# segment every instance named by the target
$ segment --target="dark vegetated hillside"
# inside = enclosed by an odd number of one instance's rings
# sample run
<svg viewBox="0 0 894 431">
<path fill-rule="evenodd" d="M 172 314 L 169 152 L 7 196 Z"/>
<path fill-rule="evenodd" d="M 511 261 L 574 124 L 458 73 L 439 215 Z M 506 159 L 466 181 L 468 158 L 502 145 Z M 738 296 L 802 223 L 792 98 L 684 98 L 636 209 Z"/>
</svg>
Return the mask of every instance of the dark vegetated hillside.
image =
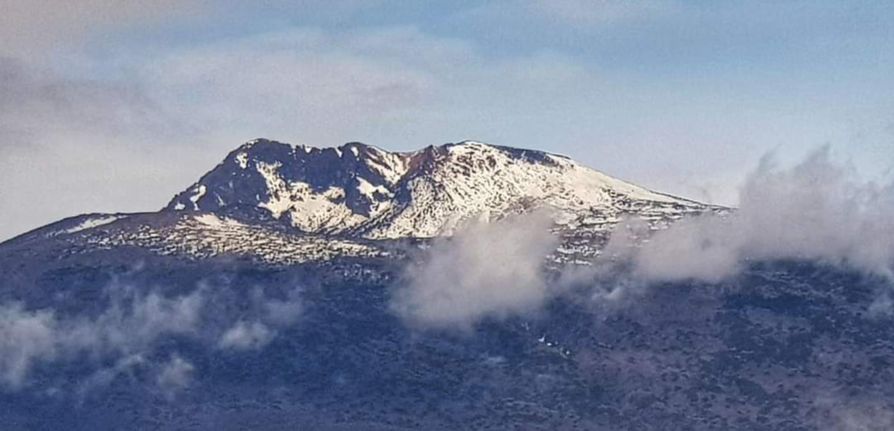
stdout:
<svg viewBox="0 0 894 431">
<path fill-rule="evenodd" d="M 135 253 L 125 256 L 75 259 L 64 264 L 47 262 L 47 271 L 34 275 L 32 290 L 10 283 L 28 281 L 20 274 L 2 282 L 3 301 L 21 301 L 30 309 L 55 309 L 60 316 L 99 315 L 110 306 L 116 290 L 137 289 L 167 297 L 203 292 L 202 331 L 214 331 L 251 312 L 252 294 L 281 299 L 297 288 L 302 312 L 296 323 L 280 329 L 265 348 L 236 351 L 221 350 L 210 334 L 182 334 L 162 337 L 132 353 L 144 364 L 161 363 L 176 354 L 194 366 L 194 380 L 189 387 L 171 394 L 158 388 L 150 366 L 122 366 L 119 354 L 82 354 L 71 360 L 38 362 L 26 387 L 0 395 L 3 420 L 15 429 L 211 429 L 290 429 L 301 423 L 309 429 L 511 429 L 814 430 L 835 419 L 838 399 L 894 400 L 890 362 L 894 341 L 888 321 L 867 314 L 882 282 L 855 274 L 802 262 L 756 264 L 740 276 L 720 285 L 685 283 L 652 286 L 609 304 L 584 287 L 553 299 L 541 313 L 480 322 L 471 333 L 410 329 L 388 309 L 398 267 L 369 262 L 387 275 L 376 281 L 344 277 L 335 264 L 274 268 L 227 260 L 192 262 Z M 14 256 L 3 256 L 4 269 L 14 265 Z"/>
</svg>

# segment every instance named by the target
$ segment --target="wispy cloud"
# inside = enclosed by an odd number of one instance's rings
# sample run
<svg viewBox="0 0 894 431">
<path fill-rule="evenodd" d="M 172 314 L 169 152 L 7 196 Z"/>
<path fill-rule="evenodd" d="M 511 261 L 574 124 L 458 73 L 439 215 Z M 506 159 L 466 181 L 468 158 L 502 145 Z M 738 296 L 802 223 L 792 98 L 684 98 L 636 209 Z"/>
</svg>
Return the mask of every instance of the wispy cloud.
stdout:
<svg viewBox="0 0 894 431">
<path fill-rule="evenodd" d="M 222 334 L 218 346 L 222 349 L 249 350 L 257 350 L 262 348 L 268 344 L 273 338 L 275 334 L 264 324 L 256 321 L 248 323 L 249 322 L 239 321 L 232 327 Z"/>
<path fill-rule="evenodd" d="M 113 365 L 98 370 L 94 372 L 78 384 L 77 389 L 77 395 L 80 402 L 94 390 L 108 386 L 122 375 L 132 376 L 135 370 L 139 368 L 147 365 L 147 361 L 140 353 L 121 357 L 116 360 Z"/>
<path fill-rule="evenodd" d="M 665 230 L 656 232 L 639 246 L 624 242 L 630 249 L 622 254 L 620 261 L 628 262 L 637 277 L 652 282 L 696 280 L 713 283 L 738 274 L 748 262 L 780 260 L 809 260 L 854 269 L 878 276 L 892 278 L 894 265 L 894 184 L 882 185 L 862 180 L 852 166 L 835 162 L 828 146 L 812 152 L 804 161 L 790 168 L 780 168 L 771 156 L 767 156 L 741 187 L 741 205 L 731 213 L 720 215 L 708 214 L 681 220 Z M 623 237 L 625 232 L 614 233 Z"/>
<path fill-rule="evenodd" d="M 289 291 L 284 299 L 270 298 L 265 295 L 261 289 L 255 289 L 252 293 L 252 298 L 256 305 L 259 309 L 258 313 L 264 321 L 274 326 L 288 326 L 296 323 L 304 310 L 300 297 L 300 289 L 294 289 Z"/>
<path fill-rule="evenodd" d="M 841 397 L 825 396 L 817 401 L 817 403 L 823 416 L 818 420 L 820 430 L 825 431 L 878 431 L 894 429 L 894 413 L 891 406 L 882 400 L 850 399 Z"/>
<path fill-rule="evenodd" d="M 191 363 L 176 355 L 173 355 L 169 362 L 163 365 L 156 378 L 156 382 L 159 387 L 166 392 L 169 397 L 174 395 L 178 391 L 187 388 L 190 384 L 195 367 Z"/>
<path fill-rule="evenodd" d="M 536 213 L 525 216 L 511 216 L 493 223 L 474 222 L 459 230 L 454 237 L 437 241 L 427 253 L 419 265 L 410 267 L 406 275 L 406 286 L 396 292 L 392 308 L 411 325 L 424 328 L 469 330 L 475 323 L 486 317 L 504 318 L 513 314 L 535 311 L 546 300 L 548 292 L 543 273 L 543 263 L 546 255 L 555 249 L 558 240 L 548 231 L 553 221 L 545 213 Z"/>
<path fill-rule="evenodd" d="M 154 191 L 150 187 L 143 193 L 133 194 L 133 186 L 153 178 L 164 182 L 169 181 L 170 169 L 180 165 L 178 159 L 163 154 L 162 148 L 171 149 L 176 147 L 179 123 L 132 82 L 70 78 L 23 61 L 0 57 L 0 153 L 0 180 L 5 185 L 0 191 L 0 210 L 4 215 L 4 222 L 0 229 L 0 237 L 5 238 L 41 223 L 47 223 L 78 213 L 101 211 L 113 212 L 131 206 L 131 210 L 153 209 L 175 192 L 176 187 Z M 191 159 L 186 147 L 182 152 L 186 160 Z M 182 181 L 187 183 L 192 175 L 184 175 Z M 154 144 L 167 142 L 159 148 Z"/>
<path fill-rule="evenodd" d="M 134 353 L 145 349 L 163 335 L 196 335 L 199 329 L 203 309 L 206 303 L 204 292 L 197 290 L 189 295 L 167 298 L 155 293 L 143 296 L 138 293 L 125 291 L 120 299 L 114 299 L 110 308 L 96 320 L 82 320 L 74 325 L 72 330 L 66 337 L 77 347 L 113 349 L 126 353 Z"/>
<path fill-rule="evenodd" d="M 115 297 L 108 309 L 96 318 L 79 318 L 69 319 L 60 317 L 52 310 L 26 310 L 21 303 L 4 304 L 0 309 L 0 370 L 3 382 L 14 389 L 23 385 L 33 365 L 37 362 L 47 362 L 59 359 L 69 359 L 80 354 L 101 355 L 111 354 L 126 357 L 137 355 L 149 348 L 160 337 L 166 335 L 196 335 L 204 299 L 199 291 L 187 296 L 166 298 L 153 293 L 144 296 L 129 290 Z"/>
<path fill-rule="evenodd" d="M 61 314 L 52 309 L 31 310 L 19 302 L 0 305 L 0 385 L 15 391 L 28 385 L 31 372 L 35 366 L 60 361 L 71 361 L 81 357 L 113 359 L 115 365 L 97 371 L 81 383 L 82 393 L 104 385 L 137 367 L 158 368 L 157 384 L 168 394 L 186 386 L 196 367 L 175 353 L 167 364 L 154 364 L 149 359 L 155 352 L 159 341 L 173 337 L 194 341 L 212 350 L 217 348 L 243 350 L 264 348 L 274 337 L 277 330 L 293 325 L 298 321 L 302 309 L 296 290 L 284 292 L 284 297 L 269 296 L 258 290 L 251 292 L 248 298 L 239 299 L 228 287 L 218 286 L 214 289 L 200 287 L 185 295 L 167 297 L 154 291 L 143 293 L 135 287 L 114 284 L 106 288 L 107 307 L 96 316 Z M 253 305 L 236 313 L 233 308 L 244 301 Z"/>
<path fill-rule="evenodd" d="M 22 304 L 13 304 L 0 308 L 0 378 L 4 384 L 16 388 L 20 386 L 30 370 L 33 362 L 38 359 L 47 360 L 55 358 L 58 353 L 57 324 L 53 313 L 49 311 L 29 312 L 24 310 Z"/>
<path fill-rule="evenodd" d="M 319 122 L 351 128 L 354 121 L 367 124 L 406 114 L 408 109 L 419 108 L 423 98 L 430 97 L 438 87 L 431 67 L 438 57 L 447 62 L 458 57 L 449 41 L 430 38 L 411 28 L 367 30 L 338 34 L 313 28 L 293 28 L 216 43 L 200 45 L 167 52 L 139 71 L 140 78 L 155 96 L 163 100 L 174 111 L 192 111 L 191 121 L 207 130 L 234 121 L 260 133 L 293 136 L 302 130 L 283 130 L 281 120 L 288 117 L 300 124 Z M 344 118 L 353 118 L 352 122 L 345 122 Z M 184 89 L 190 89 L 184 98 Z"/>
<path fill-rule="evenodd" d="M 36 150 L 58 145 L 71 145 L 55 140 L 60 136 L 86 134 L 95 138 L 103 135 L 107 138 L 125 132 L 132 136 L 162 132 L 169 123 L 160 110 L 140 88 L 132 83 L 64 77 L 47 68 L 41 67 L 19 59 L 0 56 L 0 113 L 0 147 L 5 151 L 25 147 Z M 85 130 L 84 124 L 91 124 L 91 131 Z"/>
<path fill-rule="evenodd" d="M 119 29 L 146 24 L 174 16 L 182 16 L 200 11 L 211 3 L 205 0 L 166 0 L 147 2 L 136 0 L 89 0 L 74 2 L 59 0 L 5 0 L 0 11 L 0 53 L 33 56 L 41 51 L 70 48 L 91 35 L 112 29 Z"/>
</svg>

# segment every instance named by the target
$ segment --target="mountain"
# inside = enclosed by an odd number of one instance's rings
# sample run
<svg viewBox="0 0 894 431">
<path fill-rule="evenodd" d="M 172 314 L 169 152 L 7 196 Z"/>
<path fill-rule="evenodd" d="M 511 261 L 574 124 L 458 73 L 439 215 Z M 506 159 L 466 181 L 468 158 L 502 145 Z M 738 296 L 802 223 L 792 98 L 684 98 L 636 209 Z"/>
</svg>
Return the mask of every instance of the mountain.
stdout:
<svg viewBox="0 0 894 431">
<path fill-rule="evenodd" d="M 497 220 L 510 214 L 544 210 L 551 211 L 565 246 L 558 249 L 558 260 L 592 257 L 598 250 L 598 243 L 624 215 L 634 215 L 660 227 L 688 214 L 725 209 L 647 190 L 583 166 L 563 156 L 467 141 L 428 147 L 415 152 L 393 153 L 359 143 L 323 149 L 259 139 L 242 144 L 196 183 L 174 197 L 161 212 L 144 214 L 90 214 L 64 220 L 14 239 L 11 244 L 53 239 L 77 250 L 134 246 L 160 253 L 197 258 L 222 255 L 241 255 L 276 265 L 328 260 L 335 256 L 377 256 L 393 252 L 389 244 L 395 240 L 449 236 L 461 223 L 473 220 Z"/>
<path fill-rule="evenodd" d="M 133 214 L 86 214 L 59 221 L 0 244 L 0 422 L 4 430 L 60 429 L 371 430 L 707 430 L 874 431 L 894 427 L 894 336 L 889 319 L 881 318 L 888 281 L 808 259 L 743 263 L 742 274 L 719 282 L 641 282 L 621 264 L 606 273 L 593 271 L 622 219 L 641 220 L 646 229 L 640 242 L 686 218 L 736 211 L 655 192 L 613 178 L 558 155 L 468 141 L 397 154 L 359 143 L 323 149 L 259 139 L 242 145 L 158 212 Z M 500 300 L 502 308 L 461 328 L 423 327 L 406 320 L 397 301 L 415 284 L 455 287 L 473 299 L 449 305 L 460 315 Z M 550 225 L 501 230 L 461 229 L 481 221 L 497 226 L 521 213 L 549 213 Z M 538 241 L 534 250 L 547 254 L 542 268 L 511 245 L 529 240 L 528 231 L 543 228 L 557 241 Z M 533 290 L 540 306 L 505 308 Z M 608 301 L 606 293 L 622 287 L 632 294 Z M 423 299 L 436 300 L 446 292 L 423 290 Z M 470 261 L 464 247 L 475 246 Z"/>
<path fill-rule="evenodd" d="M 174 198 L 164 211 L 210 212 L 242 219 L 272 218 L 307 233 L 344 234 L 369 238 L 432 237 L 451 233 L 461 221 L 476 217 L 499 217 L 537 207 L 550 207 L 560 214 L 559 222 L 569 223 L 595 213 L 608 217 L 633 209 L 658 216 L 705 209 L 704 205 L 647 190 L 582 166 L 567 158 L 541 152 L 490 145 L 472 141 L 428 147 L 415 152 L 393 153 L 359 143 L 350 143 L 338 148 L 319 149 L 302 145 L 295 146 L 266 140 L 254 140 L 240 147 L 191 187 Z"/>
</svg>

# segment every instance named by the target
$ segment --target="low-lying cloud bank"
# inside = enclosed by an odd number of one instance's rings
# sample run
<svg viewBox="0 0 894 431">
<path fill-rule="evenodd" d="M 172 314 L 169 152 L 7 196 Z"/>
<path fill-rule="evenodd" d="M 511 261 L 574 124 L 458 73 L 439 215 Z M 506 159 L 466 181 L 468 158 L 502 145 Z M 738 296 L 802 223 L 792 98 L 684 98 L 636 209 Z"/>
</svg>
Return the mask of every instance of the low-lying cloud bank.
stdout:
<svg viewBox="0 0 894 431">
<path fill-rule="evenodd" d="M 605 247 L 589 268 L 567 269 L 555 283 L 546 282 L 542 264 L 546 255 L 555 250 L 559 238 L 549 233 L 552 220 L 544 214 L 511 217 L 496 223 L 473 223 L 458 231 L 455 237 L 436 241 L 421 264 L 408 269 L 405 286 L 396 292 L 391 308 L 413 328 L 467 329 L 486 317 L 503 318 L 513 314 L 529 313 L 543 306 L 550 298 L 577 286 L 597 284 L 593 297 L 610 301 L 621 298 L 633 288 L 645 288 L 654 283 L 691 281 L 717 283 L 740 273 L 750 262 L 782 260 L 809 260 L 860 271 L 870 275 L 894 279 L 894 183 L 885 185 L 863 181 L 851 166 L 833 161 L 829 147 L 815 150 L 802 162 L 790 168 L 781 168 L 770 155 L 763 158 L 741 187 L 740 208 L 724 212 L 709 213 L 680 220 L 664 230 L 652 231 L 648 223 L 635 217 L 618 224 Z M 892 299 L 884 293 L 870 308 L 871 315 L 892 314 Z"/>
<path fill-rule="evenodd" d="M 110 303 L 101 314 L 92 317 L 78 316 L 63 316 L 52 309 L 28 310 L 23 303 L 15 302 L 0 305 L 0 387 L 16 390 L 28 385 L 28 377 L 37 364 L 76 360 L 82 357 L 114 359 L 114 366 L 99 370 L 82 383 L 82 390 L 106 384 L 119 375 L 139 366 L 147 366 L 157 370 L 158 387 L 167 393 L 188 385 L 195 368 L 188 360 L 175 354 L 165 364 L 150 364 L 147 359 L 161 340 L 176 337 L 193 340 L 215 349 L 241 351 L 263 348 L 275 338 L 277 330 L 296 323 L 303 309 L 296 290 L 287 292 L 284 299 L 268 297 L 258 288 L 249 293 L 247 310 L 232 313 L 231 302 L 242 302 L 226 288 L 212 289 L 201 286 L 188 295 L 166 297 L 156 292 L 144 293 L 133 287 L 114 285 L 105 290 Z"/>
<path fill-rule="evenodd" d="M 59 318 L 53 310 L 27 311 L 21 303 L 6 304 L 0 308 L 0 382 L 14 389 L 21 387 L 36 361 L 51 361 L 83 354 L 102 355 L 111 354 L 129 356 L 145 349 L 159 337 L 167 335 L 185 335 L 195 333 L 204 301 L 197 291 L 191 295 L 167 299 L 154 293 L 144 296 L 137 295 L 130 298 L 127 305 L 118 300 L 113 301 L 109 309 L 95 319 L 74 318 L 68 319 Z"/>
<path fill-rule="evenodd" d="M 806 160 L 789 169 L 780 169 L 771 157 L 766 156 L 741 188 L 739 208 L 727 215 L 706 215 L 681 221 L 651 237 L 634 256 L 636 274 L 650 281 L 675 281 L 692 280 L 715 282 L 737 274 L 748 261 L 800 259 L 816 261 L 855 269 L 883 277 L 894 278 L 894 184 L 881 185 L 862 181 L 852 167 L 834 162 L 831 157 L 829 148 L 823 148 L 809 155 Z"/>
<path fill-rule="evenodd" d="M 894 413 L 890 404 L 883 400 L 868 400 L 857 398 L 853 399 L 847 398 L 826 396 L 816 401 L 821 413 L 820 431 L 880 431 L 894 429 Z"/>
<path fill-rule="evenodd" d="M 549 295 L 542 271 L 543 258 L 555 249 L 558 239 L 548 231 L 553 222 L 547 214 L 538 212 L 528 215 L 516 215 L 490 224 L 476 221 L 459 230 L 453 238 L 437 240 L 422 263 L 409 269 L 406 275 L 407 285 L 396 292 L 392 305 L 393 309 L 412 326 L 427 328 L 460 328 L 466 330 L 479 320 L 486 317 L 503 318 L 511 314 L 532 311 L 539 307 Z"/>
</svg>

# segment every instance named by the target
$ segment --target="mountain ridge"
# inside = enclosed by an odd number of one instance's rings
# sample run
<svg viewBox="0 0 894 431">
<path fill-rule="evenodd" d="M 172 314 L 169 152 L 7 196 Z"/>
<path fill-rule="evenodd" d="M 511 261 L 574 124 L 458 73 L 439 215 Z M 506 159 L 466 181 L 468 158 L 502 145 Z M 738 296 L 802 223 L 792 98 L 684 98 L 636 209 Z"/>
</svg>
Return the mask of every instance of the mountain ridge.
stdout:
<svg viewBox="0 0 894 431">
<path fill-rule="evenodd" d="M 391 152 L 355 141 L 338 147 L 321 148 L 257 139 L 243 144 L 191 186 L 174 197 L 162 211 L 208 211 L 245 220 L 280 220 L 301 231 L 312 233 L 346 233 L 367 238 L 434 237 L 452 233 L 462 219 L 523 211 L 531 206 L 557 208 L 566 222 L 591 209 L 609 210 L 617 206 L 615 201 L 624 199 L 674 206 L 677 210 L 708 209 L 708 205 L 646 189 L 576 163 L 570 158 L 539 151 L 467 141 L 427 147 L 410 152 Z"/>
<path fill-rule="evenodd" d="M 155 213 L 82 214 L 46 225 L 0 244 L 3 248 L 44 241 L 56 242 L 69 253 L 86 253 L 92 248 L 138 247 L 159 254 L 199 259 L 227 255 L 255 259 L 267 264 L 286 265 L 348 257 L 379 258 L 399 255 L 388 241 L 449 236 L 469 220 L 494 221 L 510 215 L 548 209 L 555 223 L 552 232 L 562 240 L 553 257 L 555 261 L 585 263 L 597 254 L 616 224 L 628 217 L 641 218 L 657 230 L 686 215 L 726 209 L 648 190 L 579 164 L 567 157 L 539 151 L 467 141 L 427 147 L 414 151 L 393 153 L 358 141 L 327 149 L 257 138 L 240 145 L 190 187 L 175 196 L 166 207 Z"/>
</svg>

